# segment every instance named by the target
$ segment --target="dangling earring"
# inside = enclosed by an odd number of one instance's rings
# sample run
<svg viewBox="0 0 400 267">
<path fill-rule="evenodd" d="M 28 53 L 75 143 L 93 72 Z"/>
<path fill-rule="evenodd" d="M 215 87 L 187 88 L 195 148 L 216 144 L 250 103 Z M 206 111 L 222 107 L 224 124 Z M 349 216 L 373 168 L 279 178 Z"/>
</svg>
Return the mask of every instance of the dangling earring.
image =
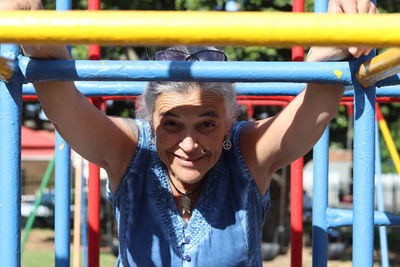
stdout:
<svg viewBox="0 0 400 267">
<path fill-rule="evenodd" d="M 226 150 L 230 150 L 232 146 L 232 144 L 230 140 L 228 135 L 227 134 L 224 138 L 223 144 L 223 148 Z"/>
</svg>

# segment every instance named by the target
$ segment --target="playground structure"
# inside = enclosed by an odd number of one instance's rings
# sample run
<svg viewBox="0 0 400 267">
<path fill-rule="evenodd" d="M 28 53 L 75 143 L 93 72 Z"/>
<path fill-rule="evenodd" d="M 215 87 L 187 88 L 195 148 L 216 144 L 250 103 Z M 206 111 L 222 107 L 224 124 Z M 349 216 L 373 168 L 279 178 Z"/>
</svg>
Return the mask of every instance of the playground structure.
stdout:
<svg viewBox="0 0 400 267">
<path fill-rule="evenodd" d="M 0 140 L 0 150 L 5 151 L 0 158 L 0 165 L 3 176 L 0 182 L 0 256 L 5 266 L 19 266 L 20 256 L 20 225 L 19 221 L 20 207 L 19 161 L 20 155 L 20 120 L 22 95 L 35 95 L 33 87 L 22 83 L 44 80 L 74 80 L 79 90 L 87 96 L 126 96 L 139 95 L 145 86 L 145 81 L 164 80 L 236 81 L 237 95 L 268 96 L 296 95 L 303 89 L 306 82 L 338 83 L 353 87 L 354 91 L 347 91 L 344 96 L 353 96 L 355 109 L 354 166 L 354 198 L 353 211 L 333 209 L 327 207 L 328 135 L 326 131 L 314 150 L 315 173 L 314 188 L 313 217 L 313 266 L 326 266 L 327 230 L 331 227 L 353 225 L 353 266 L 373 266 L 373 225 L 399 225 L 400 217 L 373 210 L 374 192 L 374 173 L 375 103 L 376 96 L 399 97 L 399 76 L 394 73 L 399 62 L 388 60 L 398 57 L 398 51 L 392 50 L 364 64 L 367 68 L 359 70 L 360 61 L 320 63 L 288 62 L 215 62 L 211 65 L 207 62 L 137 62 L 92 61 L 34 60 L 21 56 L 16 45 L 1 45 L 0 75 L 9 82 L 0 84 L 0 127 L 3 131 Z M 261 45 L 289 46 L 296 45 L 366 45 L 379 47 L 400 46 L 400 36 L 397 30 L 400 21 L 398 15 L 374 15 L 374 17 L 341 15 L 340 20 L 335 16 L 321 16 L 297 14 L 257 14 L 260 18 L 254 19 L 254 14 L 226 14 L 161 12 L 146 13 L 134 12 L 108 14 L 94 12 L 84 20 L 80 12 L 57 13 L 44 12 L 5 12 L 0 21 L 0 42 L 23 43 L 76 43 L 125 44 L 129 43 L 153 45 L 158 44 Z M 56 146 L 56 233 L 56 266 L 69 266 L 69 225 L 63 218 L 69 218 L 69 146 L 58 136 Z M 357 74 L 368 85 L 372 85 L 365 91 L 353 77 Z M 50 25 L 63 25 L 63 31 Z M 142 24 L 146 26 L 141 30 L 133 28 Z M 191 31 L 191 27 L 196 27 L 195 37 Z M 379 67 L 382 62 L 389 62 L 385 67 Z M 381 71 L 373 72 L 375 65 Z M 374 84 L 382 88 L 375 91 Z M 18 22 L 31 21 L 29 25 Z M 195 23 L 208 22 L 204 26 Z M 164 37 L 157 34 L 165 31 Z M 220 18 L 222 24 L 216 24 Z M 307 28 L 309 34 L 303 34 Z"/>
</svg>

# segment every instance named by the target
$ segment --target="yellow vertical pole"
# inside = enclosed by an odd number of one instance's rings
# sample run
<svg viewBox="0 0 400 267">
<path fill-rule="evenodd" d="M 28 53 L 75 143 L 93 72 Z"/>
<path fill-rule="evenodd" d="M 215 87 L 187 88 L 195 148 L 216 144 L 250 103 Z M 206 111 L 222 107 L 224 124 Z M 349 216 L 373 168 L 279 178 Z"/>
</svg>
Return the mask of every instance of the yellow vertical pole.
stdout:
<svg viewBox="0 0 400 267">
<path fill-rule="evenodd" d="M 384 139 L 395 167 L 397 173 L 400 174 L 400 159 L 399 154 L 396 147 L 387 124 L 385 120 L 378 104 L 376 106 L 377 118 L 379 127 L 382 133 L 382 135 Z"/>
</svg>

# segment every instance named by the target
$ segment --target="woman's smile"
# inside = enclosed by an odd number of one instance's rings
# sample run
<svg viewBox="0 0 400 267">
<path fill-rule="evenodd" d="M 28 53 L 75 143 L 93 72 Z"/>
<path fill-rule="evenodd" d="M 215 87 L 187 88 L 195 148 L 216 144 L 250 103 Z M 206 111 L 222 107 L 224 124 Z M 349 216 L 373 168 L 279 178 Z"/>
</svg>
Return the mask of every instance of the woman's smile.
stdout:
<svg viewBox="0 0 400 267">
<path fill-rule="evenodd" d="M 180 156 L 174 153 L 172 153 L 174 157 L 178 160 L 178 163 L 184 167 L 187 167 L 192 168 L 203 159 L 207 156 L 206 155 L 202 155 L 197 157 L 194 157 Z"/>
</svg>

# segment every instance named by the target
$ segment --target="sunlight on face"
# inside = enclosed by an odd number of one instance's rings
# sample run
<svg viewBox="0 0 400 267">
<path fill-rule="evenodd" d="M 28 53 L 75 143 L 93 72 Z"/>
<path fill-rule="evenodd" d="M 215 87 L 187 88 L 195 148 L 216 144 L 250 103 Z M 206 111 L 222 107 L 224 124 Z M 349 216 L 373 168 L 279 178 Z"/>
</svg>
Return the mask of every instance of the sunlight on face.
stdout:
<svg viewBox="0 0 400 267">
<path fill-rule="evenodd" d="M 167 168 L 169 175 L 174 175 L 181 183 L 192 184 L 199 182 L 204 176 L 217 162 L 222 152 L 222 145 L 224 137 L 229 131 L 230 123 L 227 118 L 223 97 L 209 92 L 203 92 L 197 88 L 193 88 L 187 93 L 180 94 L 175 92 L 165 93 L 157 98 L 153 115 L 153 125 L 157 141 L 156 146 L 160 158 Z"/>
</svg>

